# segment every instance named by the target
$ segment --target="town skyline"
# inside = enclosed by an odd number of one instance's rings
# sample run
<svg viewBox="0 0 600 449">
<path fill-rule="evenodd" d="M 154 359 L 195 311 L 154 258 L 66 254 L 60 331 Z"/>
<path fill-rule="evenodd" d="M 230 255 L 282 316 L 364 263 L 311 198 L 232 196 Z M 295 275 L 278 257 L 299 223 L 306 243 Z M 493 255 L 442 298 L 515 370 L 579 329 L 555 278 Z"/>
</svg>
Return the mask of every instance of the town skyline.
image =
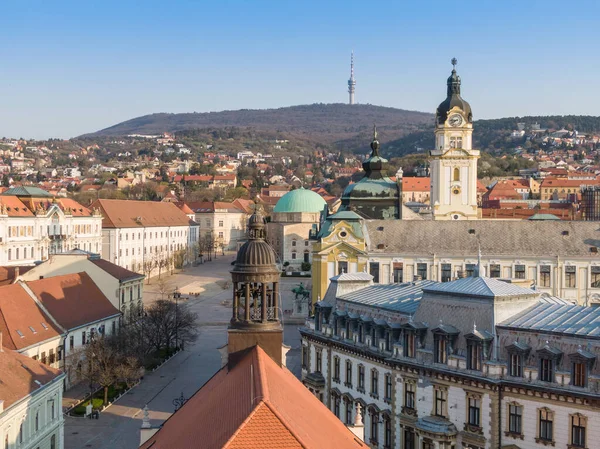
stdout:
<svg viewBox="0 0 600 449">
<path fill-rule="evenodd" d="M 266 109 L 302 104 L 346 102 L 350 51 L 355 52 L 356 102 L 432 113 L 443 90 L 438 80 L 449 72 L 451 57 L 459 58 L 458 70 L 477 109 L 476 119 L 531 115 L 595 115 L 600 94 L 594 88 L 599 63 L 587 58 L 598 35 L 591 22 L 598 5 L 587 1 L 578 11 L 563 11 L 557 15 L 558 2 L 545 2 L 543 10 L 532 3 L 515 9 L 509 4 L 489 6 L 470 2 L 452 9 L 437 1 L 433 8 L 418 5 L 398 6 L 389 2 L 374 9 L 368 4 L 331 2 L 327 4 L 278 5 L 276 10 L 267 2 L 247 6 L 235 1 L 224 5 L 195 5 L 178 2 L 174 7 L 152 3 L 141 13 L 129 3 L 117 6 L 110 1 L 99 6 L 77 5 L 66 2 L 59 6 L 13 4 L 4 6 L 6 16 L 17 17 L 0 31 L 0 35 L 8 44 L 2 57 L 9 62 L 3 72 L 0 93 L 4 107 L 0 115 L 0 135 L 29 138 L 67 138 L 92 132 L 141 115 L 160 112 L 203 112 L 244 109 Z M 469 24 L 453 28 L 452 23 Z"/>
</svg>

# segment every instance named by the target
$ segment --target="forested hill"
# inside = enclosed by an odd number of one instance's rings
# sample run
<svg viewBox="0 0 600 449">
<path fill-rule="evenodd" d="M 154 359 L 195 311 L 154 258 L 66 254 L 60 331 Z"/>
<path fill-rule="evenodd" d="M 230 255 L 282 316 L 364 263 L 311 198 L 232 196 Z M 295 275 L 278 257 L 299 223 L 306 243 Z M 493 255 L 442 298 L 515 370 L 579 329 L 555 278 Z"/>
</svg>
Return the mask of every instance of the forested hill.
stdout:
<svg viewBox="0 0 600 449">
<path fill-rule="evenodd" d="M 175 132 L 199 128 L 218 128 L 229 127 L 252 128 L 258 131 L 271 131 L 294 137 L 299 137 L 325 144 L 335 144 L 342 149 L 353 150 L 365 145 L 365 138 L 372 133 L 373 124 L 377 125 L 381 140 L 391 141 L 427 126 L 433 126 L 433 114 L 365 104 L 350 105 L 342 104 L 313 104 L 275 109 L 227 111 L 204 113 L 181 113 L 177 114 L 159 113 L 135 118 L 81 137 L 120 136 L 132 134 L 159 134 L 165 132 Z"/>
<path fill-rule="evenodd" d="M 474 147 L 483 150 L 510 150 L 525 143 L 526 137 L 519 139 L 514 139 L 510 137 L 512 131 L 517 129 L 517 123 L 524 123 L 526 131 L 531 129 L 532 125 L 537 124 L 548 133 L 561 129 L 576 130 L 581 134 L 593 133 L 600 134 L 600 117 L 594 116 L 586 116 L 568 115 L 566 116 L 530 116 L 480 120 L 474 121 Z M 382 143 L 382 149 L 387 155 L 399 156 L 429 150 L 434 146 L 433 126 L 425 126 L 421 130 L 411 133 L 396 140 Z M 541 132 L 540 136 L 545 135 Z"/>
</svg>

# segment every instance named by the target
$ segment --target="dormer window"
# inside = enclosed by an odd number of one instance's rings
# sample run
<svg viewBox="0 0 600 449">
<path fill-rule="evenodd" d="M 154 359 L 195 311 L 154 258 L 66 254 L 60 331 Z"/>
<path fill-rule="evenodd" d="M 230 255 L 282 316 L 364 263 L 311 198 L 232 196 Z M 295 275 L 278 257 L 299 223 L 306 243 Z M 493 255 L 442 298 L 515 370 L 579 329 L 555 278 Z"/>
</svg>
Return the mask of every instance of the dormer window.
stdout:
<svg viewBox="0 0 600 449">
<path fill-rule="evenodd" d="M 539 369 L 539 374 L 538 376 L 539 380 L 547 382 L 554 382 L 555 369 L 558 363 L 562 357 L 562 352 L 557 348 L 551 347 L 547 342 L 546 345 L 537 351 L 540 362 Z"/>
<path fill-rule="evenodd" d="M 404 351 L 404 356 L 406 357 L 415 358 L 415 340 L 416 340 L 415 336 L 415 332 L 410 330 L 405 330 L 404 335 L 403 341 Z"/>
<path fill-rule="evenodd" d="M 577 351 L 569 356 L 571 363 L 571 385 L 579 387 L 585 387 L 587 386 L 589 370 L 594 364 L 596 357 L 594 354 L 580 347 Z"/>
<path fill-rule="evenodd" d="M 490 344 L 494 337 L 487 331 L 480 331 L 474 328 L 473 331 L 465 336 L 467 343 L 467 369 L 481 371 L 482 369 L 483 361 L 488 358 L 489 348 Z"/>
<path fill-rule="evenodd" d="M 523 377 L 524 373 L 524 368 L 525 362 L 528 356 L 531 349 L 529 346 L 521 342 L 516 341 L 506 347 L 509 357 L 509 365 L 508 367 L 509 371 L 509 375 L 513 377 Z"/>
<path fill-rule="evenodd" d="M 454 342 L 459 333 L 458 329 L 453 326 L 440 323 L 440 325 L 432 330 L 434 337 L 434 359 L 435 363 L 447 364 L 448 360 L 448 355 L 453 353 Z"/>
</svg>

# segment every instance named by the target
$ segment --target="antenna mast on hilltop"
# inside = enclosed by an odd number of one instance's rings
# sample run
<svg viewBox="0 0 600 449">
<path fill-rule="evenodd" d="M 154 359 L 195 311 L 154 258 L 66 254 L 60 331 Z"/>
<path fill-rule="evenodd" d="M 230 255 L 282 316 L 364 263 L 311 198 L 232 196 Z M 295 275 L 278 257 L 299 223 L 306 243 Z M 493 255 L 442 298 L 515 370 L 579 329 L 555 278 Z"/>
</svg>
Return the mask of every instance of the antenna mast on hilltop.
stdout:
<svg viewBox="0 0 600 449">
<path fill-rule="evenodd" d="M 349 105 L 353 105 L 355 103 L 354 99 L 355 91 L 356 81 L 354 77 L 354 54 L 352 50 L 351 57 L 351 73 L 350 78 L 348 81 L 349 104 Z"/>
</svg>

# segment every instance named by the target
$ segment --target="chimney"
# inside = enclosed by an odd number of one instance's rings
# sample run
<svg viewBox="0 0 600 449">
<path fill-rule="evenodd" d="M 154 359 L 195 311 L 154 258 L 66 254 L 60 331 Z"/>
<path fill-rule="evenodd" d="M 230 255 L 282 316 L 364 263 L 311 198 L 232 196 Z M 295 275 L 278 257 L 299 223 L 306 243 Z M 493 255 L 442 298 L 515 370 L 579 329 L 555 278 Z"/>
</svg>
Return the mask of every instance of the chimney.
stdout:
<svg viewBox="0 0 600 449">
<path fill-rule="evenodd" d="M 20 274 L 20 269 L 17 265 L 17 267 L 15 267 L 13 283 L 16 282 Z"/>
</svg>

